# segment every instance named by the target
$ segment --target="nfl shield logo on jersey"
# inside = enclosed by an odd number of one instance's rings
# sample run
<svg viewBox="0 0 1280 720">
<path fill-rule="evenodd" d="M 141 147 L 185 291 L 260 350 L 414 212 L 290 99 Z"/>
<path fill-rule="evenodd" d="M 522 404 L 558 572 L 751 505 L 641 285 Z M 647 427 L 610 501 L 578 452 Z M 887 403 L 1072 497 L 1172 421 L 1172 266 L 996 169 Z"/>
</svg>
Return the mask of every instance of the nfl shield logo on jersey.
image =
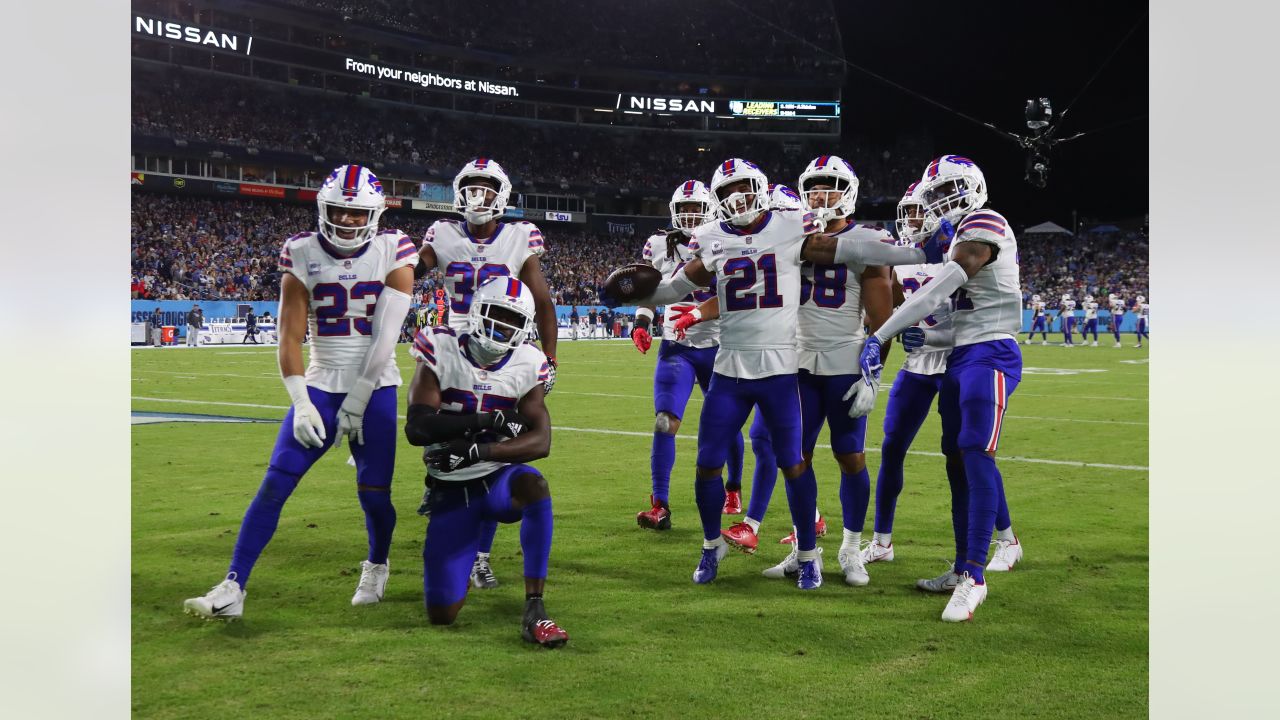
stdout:
<svg viewBox="0 0 1280 720">
<path fill-rule="evenodd" d="M 309 262 L 307 268 L 308 275 L 315 275 L 321 272 L 320 262 Z"/>
</svg>

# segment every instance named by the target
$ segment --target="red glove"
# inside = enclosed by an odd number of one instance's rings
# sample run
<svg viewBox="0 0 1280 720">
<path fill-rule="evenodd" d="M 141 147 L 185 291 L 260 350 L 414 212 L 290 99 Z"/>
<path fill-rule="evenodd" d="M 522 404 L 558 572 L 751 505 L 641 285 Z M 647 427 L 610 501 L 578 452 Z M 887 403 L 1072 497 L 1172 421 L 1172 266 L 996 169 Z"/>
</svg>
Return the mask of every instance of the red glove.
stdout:
<svg viewBox="0 0 1280 720">
<path fill-rule="evenodd" d="M 702 315 L 700 310 L 695 307 L 690 311 L 677 315 L 673 325 L 677 335 L 677 339 L 684 339 L 686 335 L 686 330 L 690 327 L 702 321 Z"/>
<path fill-rule="evenodd" d="M 652 337 L 648 330 L 644 328 L 636 327 L 632 329 L 631 338 L 633 343 L 640 352 L 644 355 L 650 349 L 652 341 Z"/>
</svg>

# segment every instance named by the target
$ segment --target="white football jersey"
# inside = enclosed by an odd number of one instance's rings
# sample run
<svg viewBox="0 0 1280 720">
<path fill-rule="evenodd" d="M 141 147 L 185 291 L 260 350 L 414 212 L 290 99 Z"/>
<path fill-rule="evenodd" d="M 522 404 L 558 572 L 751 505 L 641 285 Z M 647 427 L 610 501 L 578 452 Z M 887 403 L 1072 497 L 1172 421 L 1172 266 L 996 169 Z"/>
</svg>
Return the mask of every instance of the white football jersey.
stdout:
<svg viewBox="0 0 1280 720">
<path fill-rule="evenodd" d="M 358 376 L 371 340 L 373 314 L 387 276 L 394 269 L 418 264 L 417 250 L 408 236 L 398 230 L 387 229 L 379 232 L 356 253 L 344 257 L 317 232 L 305 232 L 292 236 L 284 243 L 279 260 L 279 270 L 293 274 L 306 285 L 310 296 L 308 318 L 311 339 L 309 364 L 305 376 L 308 385 L 328 392 L 347 393 Z M 392 360 L 379 378 L 378 387 L 401 385 L 400 371 Z"/>
<path fill-rule="evenodd" d="M 424 237 L 424 245 L 432 248 L 450 300 L 449 326 L 460 332 L 465 332 L 468 313 L 475 290 L 488 279 L 495 276 L 518 277 L 528 258 L 543 255 L 545 246 L 542 234 L 534 224 L 525 221 L 499 222 L 493 235 L 485 240 L 477 240 L 472 236 L 466 223 L 458 220 L 444 219 L 432 223 Z"/>
<path fill-rule="evenodd" d="M 1072 299 L 1070 299 L 1061 301 L 1060 314 L 1064 316 L 1070 315 L 1074 313 L 1076 309 L 1076 302 Z"/>
<path fill-rule="evenodd" d="M 1040 317 L 1046 315 L 1046 303 L 1042 301 L 1032 303 L 1035 316 Z"/>
<path fill-rule="evenodd" d="M 1143 303 L 1138 306 L 1138 313 L 1141 318 L 1145 319 L 1149 319 L 1149 303 Z"/>
<path fill-rule="evenodd" d="M 689 311 L 701 303 L 715 297 L 714 282 L 711 289 L 698 289 L 678 302 L 667 307 L 663 327 L 663 338 L 680 344 L 698 348 L 715 347 L 719 341 L 719 320 L 713 320 L 699 323 L 688 328 L 684 339 L 676 340 L 674 324 L 676 314 Z M 664 278 L 672 277 L 696 257 L 685 242 L 676 245 L 676 255 L 674 259 L 668 256 L 666 234 L 660 232 L 654 234 L 647 239 L 642 252 L 642 258 L 660 272 Z"/>
<path fill-rule="evenodd" d="M 1082 304 L 1082 308 L 1085 314 L 1084 316 L 1086 320 L 1096 319 L 1099 306 L 1097 302 L 1086 302 Z"/>
<path fill-rule="evenodd" d="M 801 297 L 796 335 L 800 368 L 816 375 L 858 374 L 858 358 L 865 335 L 861 294 L 861 276 L 866 266 L 841 264 L 821 265 L 803 261 L 801 268 Z M 897 244 L 891 233 L 865 226 L 851 224 L 834 234 L 862 240 L 876 240 L 890 244 Z"/>
<path fill-rule="evenodd" d="M 951 304 L 956 346 L 960 346 L 1005 339 L 1015 339 L 1021 328 L 1022 299 L 1016 239 L 1006 219 L 994 210 L 982 209 L 967 215 L 958 225 L 948 255 L 949 260 L 958 244 L 971 241 L 990 245 L 997 254 L 993 261 L 971 278 L 952 296 Z"/>
<path fill-rule="evenodd" d="M 954 344 L 954 329 L 951 319 L 950 302 L 944 302 L 916 326 L 925 331 L 926 344 L 914 352 L 906 353 L 902 369 L 916 374 L 927 375 L 941 374 L 946 371 L 947 359 Z M 917 265 L 898 266 L 894 268 L 906 298 L 917 292 L 933 279 L 943 266 L 942 264 L 923 264 Z"/>
<path fill-rule="evenodd" d="M 409 353 L 419 362 L 425 364 L 438 380 L 441 393 L 440 413 L 461 414 L 516 409 L 520 400 L 535 387 L 546 382 L 549 372 L 546 356 L 532 344 L 525 343 L 491 366 L 481 366 L 465 352 L 469 334 L 459 334 L 447 326 L 418 330 Z M 462 481 L 478 478 L 502 468 L 509 463 L 485 461 L 453 472 L 442 473 L 432 469 L 428 473 L 437 480 Z M 504 436 L 480 434 L 479 442 L 506 441 Z"/>
<path fill-rule="evenodd" d="M 1110 302 L 1110 310 L 1113 316 L 1118 318 L 1121 317 L 1125 314 L 1125 304 L 1122 299 L 1118 299 Z"/>
<path fill-rule="evenodd" d="M 720 348 L 715 359 L 714 372 L 735 378 L 754 379 L 797 372 L 796 329 L 800 297 L 801 253 L 805 237 L 821 231 L 812 213 L 798 210 L 775 210 L 767 212 L 757 232 L 747 233 L 727 223 L 706 224 L 696 229 L 688 245 L 709 271 L 716 275 L 716 288 L 720 312 Z"/>
</svg>

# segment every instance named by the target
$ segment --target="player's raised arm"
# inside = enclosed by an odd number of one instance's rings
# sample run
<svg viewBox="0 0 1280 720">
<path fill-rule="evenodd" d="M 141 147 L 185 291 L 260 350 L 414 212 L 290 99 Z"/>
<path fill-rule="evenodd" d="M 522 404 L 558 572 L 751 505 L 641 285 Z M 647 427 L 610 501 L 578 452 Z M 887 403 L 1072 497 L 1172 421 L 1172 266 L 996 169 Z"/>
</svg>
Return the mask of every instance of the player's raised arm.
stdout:
<svg viewBox="0 0 1280 720">
<path fill-rule="evenodd" d="M 895 336 L 907 328 L 920 322 L 942 303 L 948 301 L 951 295 L 994 259 L 995 248 L 987 243 L 976 241 L 963 241 L 955 245 L 952 251 L 952 260 L 946 263 L 932 281 L 911 296 L 874 335 L 882 341 Z"/>
<path fill-rule="evenodd" d="M 819 264 L 842 264 L 872 266 L 889 266 L 943 262 L 945 252 L 944 245 L 949 239 L 944 232 L 951 227 L 947 225 L 920 247 L 898 246 L 864 238 L 855 238 L 844 235 L 838 236 L 815 234 L 806 238 L 801 254 L 802 259 Z"/>
<path fill-rule="evenodd" d="M 662 281 L 652 295 L 642 299 L 643 304 L 652 306 L 665 305 L 678 301 L 698 288 L 710 286 L 714 279 L 715 275 L 705 268 L 701 258 L 696 258 L 671 277 Z"/>
</svg>

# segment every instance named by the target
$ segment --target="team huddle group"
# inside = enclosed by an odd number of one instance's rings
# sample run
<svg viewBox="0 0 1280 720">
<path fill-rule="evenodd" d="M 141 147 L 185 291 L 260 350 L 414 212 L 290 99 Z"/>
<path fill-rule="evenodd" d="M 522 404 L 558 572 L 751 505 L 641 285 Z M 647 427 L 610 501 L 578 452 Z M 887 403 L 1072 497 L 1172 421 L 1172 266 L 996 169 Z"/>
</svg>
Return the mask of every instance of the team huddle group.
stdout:
<svg viewBox="0 0 1280 720">
<path fill-rule="evenodd" d="M 756 165 L 738 158 L 719 164 L 709 184 L 690 179 L 677 188 L 671 201 L 672 228 L 649 238 L 643 253 L 654 283 L 640 283 L 634 267 L 624 268 L 606 285 L 613 303 L 639 305 L 633 340 L 642 353 L 650 348 L 649 324 L 657 306 L 668 306 L 655 377 L 651 508 L 637 515 L 639 525 L 661 530 L 672 526 L 668 495 L 676 435 L 695 381 L 705 394 L 698 435 L 695 499 L 704 536 L 693 582 L 712 582 L 730 546 L 755 553 L 759 529 L 780 470 L 792 517 L 791 554 L 764 575 L 793 580 L 805 592 L 822 587 L 821 518 L 811 457 L 824 423 L 840 470 L 843 537 L 838 559 L 847 584 L 867 585 L 867 564 L 893 560 L 892 522 L 905 453 L 937 396 L 955 532 L 956 560 L 942 576 L 917 582 L 922 590 L 951 594 L 942 619 L 966 621 L 988 595 L 984 571 L 1009 570 L 1020 558 L 995 457 L 1007 401 L 1021 378 L 1021 301 L 1015 238 L 1005 218 L 988 208 L 983 173 L 967 158 L 947 154 L 931 162 L 898 205 L 898 236 L 851 222 L 859 182 L 852 166 L 836 156 L 818 156 L 801 174 L 796 190 L 772 184 Z M 402 382 L 393 355 L 416 275 L 438 267 L 449 291 L 448 325 L 419 330 L 409 351 L 416 361 L 403 431 L 410 444 L 424 447 L 428 489 L 418 513 L 429 516 L 423 551 L 425 605 L 432 624 L 452 624 L 471 589 L 498 585 L 488 556 L 498 524 L 519 522 L 526 598 L 520 633 L 526 641 L 554 649 L 569 639 L 542 604 L 553 526 L 549 485 L 531 462 L 550 454 L 551 426 L 544 399 L 556 383 L 556 316 L 539 261 L 545 241 L 533 223 L 502 221 L 512 183 L 496 161 L 477 157 L 454 177 L 454 209 L 463 219 L 435 221 L 418 247 L 406 234 L 377 225 L 387 203 L 380 182 L 366 166 L 337 167 L 317 193 L 318 229 L 289 237 L 280 254 L 279 364 L 292 406 L 283 421 L 261 487 L 245 513 L 226 576 L 205 595 L 184 601 L 186 611 L 208 618 L 239 618 L 251 570 L 274 533 L 284 504 L 306 471 L 333 445 L 348 439 L 370 543 L 352 605 L 379 603 L 389 575 L 388 553 L 397 518 L 389 493 L 398 443 L 396 387 Z M 867 417 L 879 391 L 881 368 L 895 338 L 908 356 L 889 393 L 873 538 L 861 542 L 871 489 L 863 451 Z M 722 514 L 741 512 L 743 426 L 754 409 L 751 439 L 756 468 L 746 519 L 722 530 Z M 301 345 L 310 330 L 310 364 L 303 367 Z M 987 564 L 994 531 L 997 551 Z"/>
</svg>

